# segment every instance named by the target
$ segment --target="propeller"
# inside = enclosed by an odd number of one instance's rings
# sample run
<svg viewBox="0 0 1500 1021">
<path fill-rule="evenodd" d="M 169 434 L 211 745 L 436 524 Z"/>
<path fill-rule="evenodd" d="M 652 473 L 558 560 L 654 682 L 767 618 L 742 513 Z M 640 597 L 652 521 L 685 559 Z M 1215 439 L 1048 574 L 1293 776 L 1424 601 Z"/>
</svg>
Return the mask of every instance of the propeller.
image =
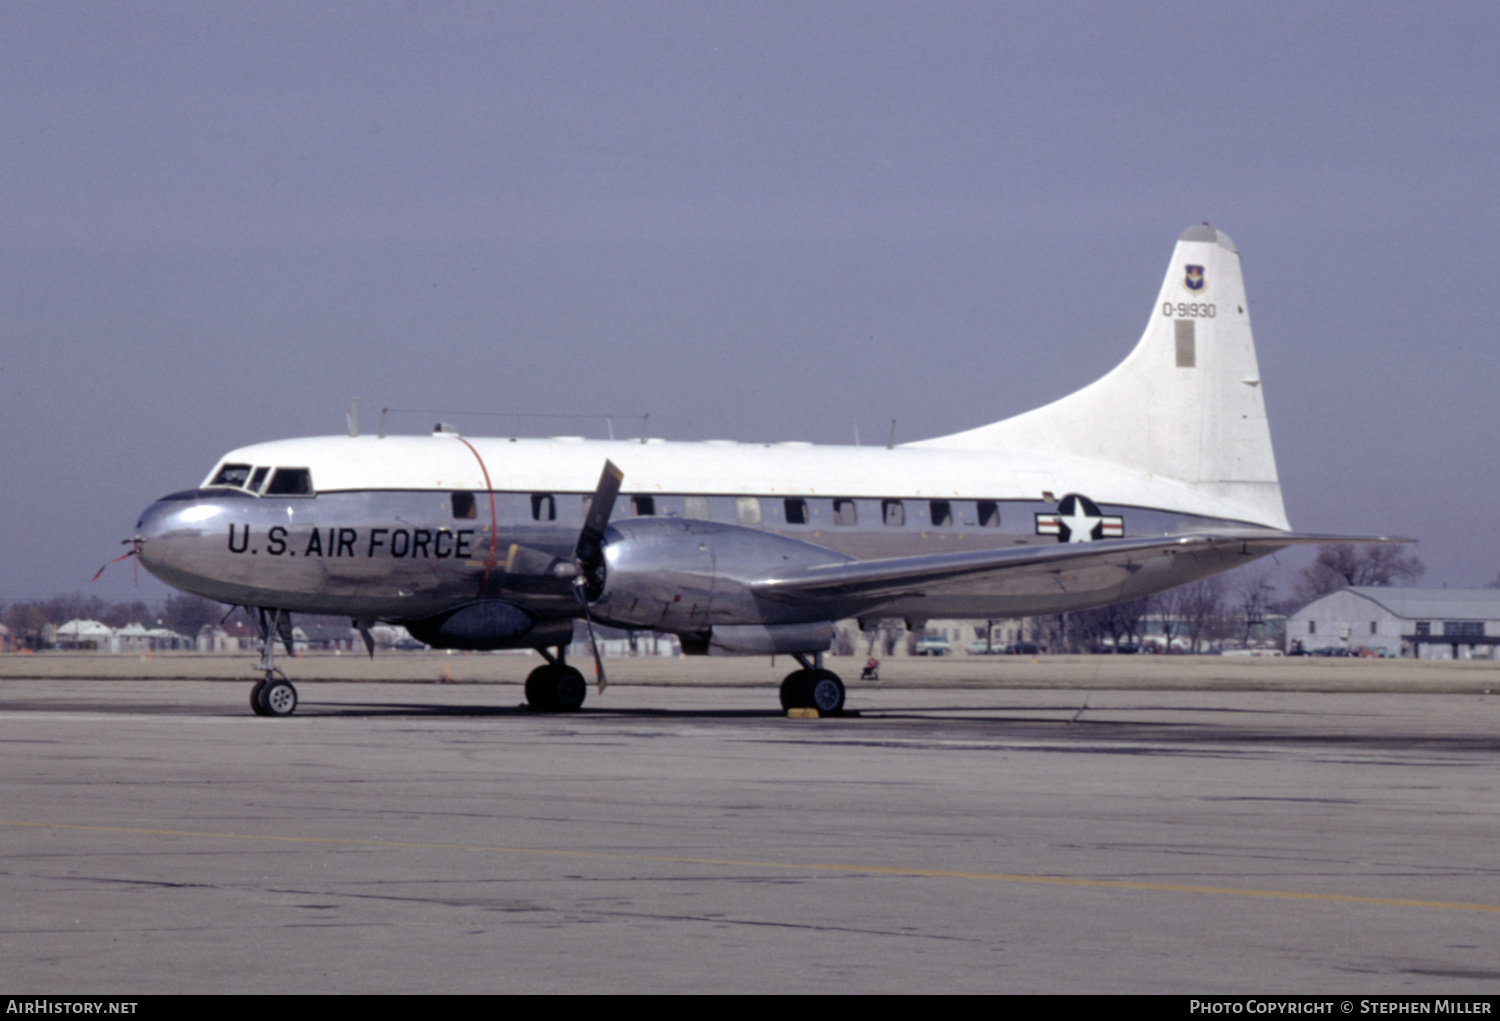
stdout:
<svg viewBox="0 0 1500 1021">
<path fill-rule="evenodd" d="M 573 581 L 574 592 L 583 611 L 588 628 L 590 643 L 595 663 L 599 694 L 604 692 L 607 682 L 598 647 L 589 604 L 602 594 L 605 581 L 605 565 L 603 551 L 604 534 L 623 479 L 623 472 L 607 459 L 591 503 L 573 556 L 578 569 Z"/>
<path fill-rule="evenodd" d="M 589 601 L 596 600 L 602 593 L 604 582 L 603 538 L 623 477 L 623 472 L 607 459 L 589 509 L 575 551 L 575 560 L 580 570 L 579 579 Z M 575 579 L 575 585 L 581 584 Z"/>
</svg>

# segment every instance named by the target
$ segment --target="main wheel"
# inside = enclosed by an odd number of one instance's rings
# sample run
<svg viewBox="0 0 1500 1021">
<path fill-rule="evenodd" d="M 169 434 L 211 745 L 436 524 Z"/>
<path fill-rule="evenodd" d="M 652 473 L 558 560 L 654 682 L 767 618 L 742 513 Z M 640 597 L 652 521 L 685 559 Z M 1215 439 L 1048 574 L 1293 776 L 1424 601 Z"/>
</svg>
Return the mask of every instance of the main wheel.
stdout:
<svg viewBox="0 0 1500 1021">
<path fill-rule="evenodd" d="M 267 683 L 263 678 L 254 685 L 249 697 L 250 706 L 256 715 L 264 716 L 271 715 L 268 709 L 264 704 L 263 700 Z"/>
<path fill-rule="evenodd" d="M 807 708 L 812 706 L 809 679 L 810 672 L 806 670 L 798 670 L 788 675 L 783 681 L 780 687 L 780 702 L 784 711 L 796 708 Z"/>
<path fill-rule="evenodd" d="M 553 691 L 554 705 L 560 711 L 570 712 L 579 710 L 585 701 L 587 690 L 587 683 L 580 671 L 570 666 L 560 669 L 554 683 Z"/>
<path fill-rule="evenodd" d="M 545 664 L 530 672 L 525 683 L 525 690 L 528 707 L 534 711 L 554 711 L 554 707 L 551 703 L 552 682 L 551 677 L 554 667 L 550 664 Z"/>
<path fill-rule="evenodd" d="M 585 699 L 587 688 L 586 682 L 582 674 L 575 668 L 552 664 L 546 664 L 533 671 L 526 680 L 525 688 L 528 706 L 534 711 L 549 712 L 567 712 L 579 710 Z"/>
<path fill-rule="evenodd" d="M 267 710 L 266 715 L 275 716 L 290 716 L 295 710 L 298 703 L 297 693 L 291 683 L 283 679 L 277 679 L 266 683 L 260 702 Z"/>
<path fill-rule="evenodd" d="M 806 682 L 805 689 L 808 695 L 808 705 L 823 714 L 834 714 L 842 711 L 845 701 L 845 687 L 840 678 L 829 670 L 814 670 Z"/>
</svg>

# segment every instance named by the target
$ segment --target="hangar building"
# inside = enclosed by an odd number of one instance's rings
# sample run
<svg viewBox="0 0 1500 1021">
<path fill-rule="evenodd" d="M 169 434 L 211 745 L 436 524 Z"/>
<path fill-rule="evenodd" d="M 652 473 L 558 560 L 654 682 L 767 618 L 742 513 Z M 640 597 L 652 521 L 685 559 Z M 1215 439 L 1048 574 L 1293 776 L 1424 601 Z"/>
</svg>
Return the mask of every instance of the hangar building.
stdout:
<svg viewBox="0 0 1500 1021">
<path fill-rule="evenodd" d="M 1286 632 L 1287 649 L 1290 653 L 1298 642 L 1307 653 L 1325 647 L 1352 650 L 1383 650 L 1389 655 L 1431 659 L 1493 658 L 1495 645 L 1500 643 L 1500 589 L 1426 589 L 1376 586 L 1343 588 L 1313 600 L 1288 617 Z"/>
</svg>

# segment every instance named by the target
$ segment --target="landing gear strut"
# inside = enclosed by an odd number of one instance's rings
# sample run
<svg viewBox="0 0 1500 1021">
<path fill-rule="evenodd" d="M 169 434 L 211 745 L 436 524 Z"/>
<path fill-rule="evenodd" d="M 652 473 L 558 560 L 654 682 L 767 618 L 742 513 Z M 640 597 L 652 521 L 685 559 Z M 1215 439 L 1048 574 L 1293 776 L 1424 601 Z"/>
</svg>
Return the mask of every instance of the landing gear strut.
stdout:
<svg viewBox="0 0 1500 1021">
<path fill-rule="evenodd" d="M 835 714 L 843 710 L 845 699 L 845 688 L 841 679 L 834 672 L 821 668 L 822 653 L 814 653 L 814 662 L 809 662 L 805 654 L 798 653 L 793 655 L 803 668 L 790 674 L 783 681 L 780 688 L 780 699 L 783 710 L 798 708 L 812 708 L 823 714 Z"/>
<path fill-rule="evenodd" d="M 528 706 L 532 711 L 547 712 L 569 712 L 578 710 L 585 700 L 587 685 L 581 672 L 565 664 L 564 657 L 564 646 L 558 646 L 556 656 L 543 649 L 537 649 L 548 662 L 531 672 L 524 684 Z"/>
<path fill-rule="evenodd" d="M 262 660 L 255 668 L 264 672 L 263 678 L 254 685 L 250 694 L 250 704 L 253 711 L 259 716 L 289 716 L 295 711 L 298 701 L 296 690 L 283 672 L 274 665 L 276 639 L 280 638 L 285 644 L 290 655 L 293 649 L 290 616 L 285 610 L 268 611 L 262 608 L 256 611 L 256 621 L 263 649 Z"/>
</svg>

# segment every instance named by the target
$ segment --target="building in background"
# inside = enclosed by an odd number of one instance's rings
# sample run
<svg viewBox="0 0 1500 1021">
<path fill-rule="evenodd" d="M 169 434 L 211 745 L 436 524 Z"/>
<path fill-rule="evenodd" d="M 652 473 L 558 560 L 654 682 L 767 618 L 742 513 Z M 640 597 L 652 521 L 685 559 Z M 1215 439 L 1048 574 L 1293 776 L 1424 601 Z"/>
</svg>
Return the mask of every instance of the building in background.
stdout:
<svg viewBox="0 0 1500 1021">
<path fill-rule="evenodd" d="M 1431 659 L 1494 658 L 1494 646 L 1500 642 L 1500 589 L 1458 590 L 1375 586 L 1344 588 L 1316 598 L 1289 616 L 1286 631 L 1287 651 L 1315 652 L 1325 649 L 1354 653 L 1367 650 L 1386 655 Z"/>
</svg>

